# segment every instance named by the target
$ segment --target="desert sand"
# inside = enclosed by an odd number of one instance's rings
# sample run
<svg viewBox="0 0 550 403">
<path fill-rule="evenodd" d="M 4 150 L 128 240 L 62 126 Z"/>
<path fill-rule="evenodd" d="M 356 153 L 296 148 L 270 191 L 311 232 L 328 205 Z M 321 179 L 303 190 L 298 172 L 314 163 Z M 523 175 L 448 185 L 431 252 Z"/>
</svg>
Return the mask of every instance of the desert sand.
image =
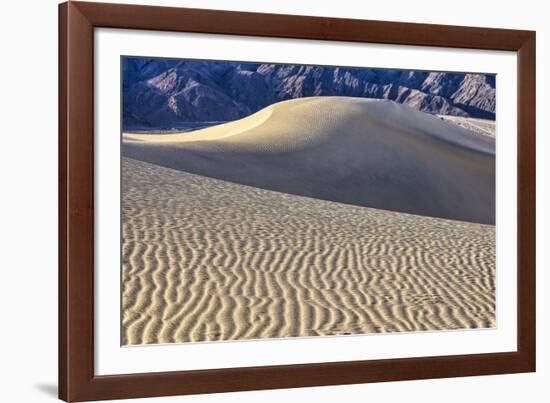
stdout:
<svg viewBox="0 0 550 403">
<path fill-rule="evenodd" d="M 495 326 L 495 230 L 493 226 L 397 213 L 280 193 L 209 178 L 130 159 L 123 158 L 123 342 L 127 345 L 144 344 L 411 331 L 483 328 Z"/>
<path fill-rule="evenodd" d="M 123 134 L 123 341 L 126 345 L 432 330 L 487 328 L 495 325 L 494 147 L 494 138 L 477 134 L 462 127 L 393 102 L 323 96 L 280 102 L 241 120 L 188 133 L 166 134 Z"/>
<path fill-rule="evenodd" d="M 173 134 L 124 134 L 123 152 L 125 156 L 200 175 L 281 192 L 327 200 L 394 211 L 487 224 L 495 224 L 495 140 L 489 136 L 482 136 L 439 118 L 390 101 L 345 97 L 312 97 L 281 102 L 270 106 L 244 119 L 189 133 Z"/>
<path fill-rule="evenodd" d="M 481 135 L 489 136 L 494 137 L 496 133 L 496 122 L 493 120 L 474 118 L 444 115 L 437 115 L 442 119 L 467 129 Z"/>
</svg>

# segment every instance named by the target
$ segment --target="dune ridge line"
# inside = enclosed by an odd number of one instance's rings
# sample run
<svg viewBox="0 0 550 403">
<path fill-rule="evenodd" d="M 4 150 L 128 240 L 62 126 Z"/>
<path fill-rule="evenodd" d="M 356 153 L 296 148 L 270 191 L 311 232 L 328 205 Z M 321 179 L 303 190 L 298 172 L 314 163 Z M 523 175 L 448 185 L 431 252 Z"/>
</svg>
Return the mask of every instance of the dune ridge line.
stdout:
<svg viewBox="0 0 550 403">
<path fill-rule="evenodd" d="M 495 223 L 495 141 L 493 137 L 479 134 L 439 118 L 391 101 L 344 97 L 313 97 L 284 101 L 270 106 L 244 119 L 188 133 L 170 134 L 123 134 L 123 156 L 183 171 L 260 188 L 331 201 L 427 216 L 488 224 Z"/>
</svg>

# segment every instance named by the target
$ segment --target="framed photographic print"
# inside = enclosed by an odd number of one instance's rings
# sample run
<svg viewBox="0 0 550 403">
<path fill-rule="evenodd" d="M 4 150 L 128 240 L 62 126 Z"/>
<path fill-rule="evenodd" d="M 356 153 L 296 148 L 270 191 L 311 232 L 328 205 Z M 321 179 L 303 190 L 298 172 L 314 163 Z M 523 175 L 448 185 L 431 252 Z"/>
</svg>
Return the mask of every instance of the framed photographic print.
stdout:
<svg viewBox="0 0 550 403">
<path fill-rule="evenodd" d="M 158 7 L 72 2 L 60 4 L 59 99 L 59 398 L 68 401 L 80 401 L 526 372 L 535 371 L 535 32 L 526 31 Z"/>
</svg>

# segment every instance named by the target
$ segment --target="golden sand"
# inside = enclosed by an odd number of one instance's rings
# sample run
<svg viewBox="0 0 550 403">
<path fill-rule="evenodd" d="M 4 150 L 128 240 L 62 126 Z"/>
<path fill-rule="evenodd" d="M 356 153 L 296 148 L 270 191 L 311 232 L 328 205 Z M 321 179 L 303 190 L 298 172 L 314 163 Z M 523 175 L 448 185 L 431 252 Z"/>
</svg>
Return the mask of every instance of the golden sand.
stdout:
<svg viewBox="0 0 550 403">
<path fill-rule="evenodd" d="M 131 159 L 123 158 L 123 342 L 128 345 L 226 340 L 412 331 L 495 327 L 495 227 L 491 226 L 378 210 L 270 191 L 191 174 Z"/>
<path fill-rule="evenodd" d="M 464 221 L 494 224 L 495 210 L 495 141 L 493 137 L 480 135 L 454 124 L 394 102 L 344 97 L 312 97 L 276 103 L 244 119 L 188 133 L 166 134 L 124 134 L 123 153 L 128 157 L 187 172 L 275 191 L 374 208 Z"/>
<path fill-rule="evenodd" d="M 138 344 L 436 330 L 495 327 L 495 231 L 494 222 L 494 138 L 464 128 L 464 120 L 449 122 L 393 102 L 341 97 L 313 97 L 276 103 L 244 119 L 188 133 L 164 134 L 123 134 L 123 165 L 123 343 Z M 487 128 L 475 121 L 479 131 Z"/>
</svg>

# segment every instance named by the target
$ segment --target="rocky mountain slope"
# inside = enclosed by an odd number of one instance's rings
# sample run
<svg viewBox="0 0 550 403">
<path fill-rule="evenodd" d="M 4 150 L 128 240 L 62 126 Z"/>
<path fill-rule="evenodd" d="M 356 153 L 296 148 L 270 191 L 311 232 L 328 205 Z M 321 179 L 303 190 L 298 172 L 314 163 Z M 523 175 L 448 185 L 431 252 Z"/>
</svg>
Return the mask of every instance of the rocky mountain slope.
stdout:
<svg viewBox="0 0 550 403">
<path fill-rule="evenodd" d="M 431 114 L 435 114 L 495 119 L 495 77 L 491 75 L 333 67 L 179 60 L 172 59 L 126 58 L 123 61 L 123 118 L 124 130 L 137 128 L 169 129 L 207 122 L 223 122 L 241 118 L 257 111 L 270 104 L 288 99 L 313 96 L 349 96 L 392 100 Z"/>
</svg>

